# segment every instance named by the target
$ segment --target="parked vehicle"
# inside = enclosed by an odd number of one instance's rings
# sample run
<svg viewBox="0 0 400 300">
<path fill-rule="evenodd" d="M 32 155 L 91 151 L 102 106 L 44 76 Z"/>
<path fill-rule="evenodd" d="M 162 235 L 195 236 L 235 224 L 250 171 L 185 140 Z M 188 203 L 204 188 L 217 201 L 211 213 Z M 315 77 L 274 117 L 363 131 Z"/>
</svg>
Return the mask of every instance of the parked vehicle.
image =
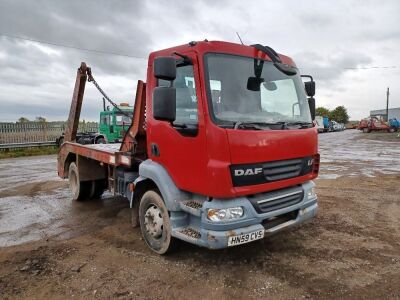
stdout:
<svg viewBox="0 0 400 300">
<path fill-rule="evenodd" d="M 319 133 L 321 133 L 325 131 L 323 119 L 323 117 L 319 116 L 317 116 L 315 117 L 316 127 Z"/>
<path fill-rule="evenodd" d="M 118 106 L 111 108 L 105 106 L 105 102 L 103 102 L 104 109 L 100 113 L 99 128 L 99 132 L 84 132 L 76 134 L 76 142 L 82 144 L 94 144 L 117 143 L 121 143 L 124 136 L 131 122 L 132 115 L 133 111 L 133 107 L 126 103 L 122 103 Z M 56 139 L 56 144 L 60 147 L 64 140 L 64 132 L 60 137 Z"/>
<path fill-rule="evenodd" d="M 339 123 L 333 120 L 331 122 L 331 130 L 329 131 L 342 131 L 346 128 L 345 127 L 343 123 Z"/>
<path fill-rule="evenodd" d="M 318 207 L 313 180 L 318 175 L 319 163 L 317 132 L 312 123 L 315 115 L 315 83 L 310 75 L 304 84 L 292 59 L 260 44 L 248 46 L 224 42 L 201 41 L 154 52 L 149 57 L 146 82 L 138 82 L 132 123 L 121 144 L 83 145 L 74 142 L 86 79 L 98 86 L 90 69 L 83 62 L 78 71 L 74 95 L 64 143 L 60 149 L 58 157 L 58 175 L 69 180 L 73 200 L 81 200 L 98 197 L 105 189 L 128 200 L 132 209 L 133 226 L 140 226 L 144 240 L 153 252 L 163 254 L 172 250 L 177 239 L 212 249 L 224 248 L 254 241 L 301 223 L 315 216 Z"/>
<path fill-rule="evenodd" d="M 391 128 L 395 131 L 396 131 L 400 130 L 400 120 L 396 119 L 398 118 L 394 118 L 389 120 L 389 124 L 390 128 Z"/>
<path fill-rule="evenodd" d="M 385 123 L 381 117 L 377 117 L 373 116 L 375 117 L 368 117 L 363 119 L 359 122 L 358 129 L 363 131 L 364 133 L 368 133 L 372 131 L 382 131 L 395 132 L 394 128 L 392 128 L 386 123 Z"/>
<path fill-rule="evenodd" d="M 327 117 L 323 117 L 323 120 L 324 132 L 328 132 L 329 130 L 329 124 L 330 126 L 329 118 Z"/>
<path fill-rule="evenodd" d="M 126 103 L 121 103 L 120 105 L 111 109 L 107 107 L 100 113 L 99 132 L 103 135 L 106 142 L 109 143 L 121 143 L 124 136 L 131 123 L 132 119 L 133 107 Z"/>
</svg>

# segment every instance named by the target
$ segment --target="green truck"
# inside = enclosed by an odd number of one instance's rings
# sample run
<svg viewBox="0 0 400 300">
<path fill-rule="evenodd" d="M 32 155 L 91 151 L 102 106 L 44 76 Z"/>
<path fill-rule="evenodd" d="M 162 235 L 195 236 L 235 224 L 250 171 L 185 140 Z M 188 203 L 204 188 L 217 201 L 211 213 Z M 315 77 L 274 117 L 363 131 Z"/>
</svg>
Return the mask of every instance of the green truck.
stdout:
<svg viewBox="0 0 400 300">
<path fill-rule="evenodd" d="M 100 113 L 99 128 L 99 132 L 85 132 L 77 133 L 76 138 L 76 142 L 82 144 L 97 144 L 114 143 L 118 143 L 122 142 L 122 140 L 131 123 L 131 119 L 133 114 L 133 107 L 126 103 L 121 103 L 117 107 L 109 108 L 104 105 L 104 109 Z M 64 141 L 64 132 L 60 137 L 56 139 L 57 146 L 61 146 Z"/>
</svg>

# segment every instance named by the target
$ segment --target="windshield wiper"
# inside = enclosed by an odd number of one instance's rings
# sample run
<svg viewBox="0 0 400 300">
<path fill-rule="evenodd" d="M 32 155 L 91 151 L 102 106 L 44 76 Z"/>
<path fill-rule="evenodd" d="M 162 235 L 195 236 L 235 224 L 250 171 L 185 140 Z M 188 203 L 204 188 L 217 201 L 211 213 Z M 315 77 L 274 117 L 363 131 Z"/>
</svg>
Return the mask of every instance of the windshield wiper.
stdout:
<svg viewBox="0 0 400 300">
<path fill-rule="evenodd" d="M 238 121 L 233 124 L 233 129 L 244 128 L 242 129 L 246 129 L 263 130 L 261 129 L 263 128 L 259 127 L 257 122 L 244 122 Z"/>
<path fill-rule="evenodd" d="M 310 128 L 311 125 L 312 127 L 312 123 L 308 122 L 301 121 L 295 122 L 287 122 L 283 121 L 271 122 L 244 122 L 238 121 L 233 124 L 233 128 L 236 129 L 240 128 L 249 129 L 262 130 L 263 128 L 261 127 L 265 126 L 268 127 L 275 126 L 279 125 L 279 129 L 286 129 L 290 126 L 295 126 L 297 125 L 301 127 L 299 128 Z"/>
<path fill-rule="evenodd" d="M 266 127 L 277 125 L 281 125 L 282 129 L 286 123 L 284 122 L 244 122 L 238 121 L 233 124 L 233 128 L 235 129 L 242 128 L 246 128 L 250 129 L 261 130 L 263 129 L 262 126 L 268 126 Z"/>
<path fill-rule="evenodd" d="M 285 123 L 285 127 L 289 126 L 293 126 L 298 125 L 301 127 L 299 128 L 308 128 L 312 127 L 312 123 L 310 122 L 298 121 L 296 122 L 287 122 Z"/>
</svg>

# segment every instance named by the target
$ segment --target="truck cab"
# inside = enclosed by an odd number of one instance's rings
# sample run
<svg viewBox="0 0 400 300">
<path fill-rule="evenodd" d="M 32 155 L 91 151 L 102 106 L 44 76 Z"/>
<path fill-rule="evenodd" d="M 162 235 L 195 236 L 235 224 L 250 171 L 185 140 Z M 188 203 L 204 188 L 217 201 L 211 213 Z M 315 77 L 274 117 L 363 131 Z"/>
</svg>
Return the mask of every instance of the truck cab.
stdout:
<svg viewBox="0 0 400 300">
<path fill-rule="evenodd" d="M 133 112 L 133 107 L 126 103 L 121 103 L 116 109 L 114 106 L 111 110 L 108 106 L 100 114 L 99 127 L 99 131 L 105 138 L 107 143 L 121 143 L 125 133 L 129 127 L 132 121 L 130 117 Z"/>
<path fill-rule="evenodd" d="M 275 52 L 272 48 L 257 44 L 250 46 L 208 40 L 186 44 L 149 54 L 146 84 L 139 80 L 132 123 L 118 151 L 97 147 L 78 145 L 71 142 L 64 143 L 59 155 L 59 175 L 64 178 L 69 177 L 74 200 L 84 199 L 86 185 L 96 195 L 98 181 L 105 182 L 109 190 L 128 199 L 132 208 L 132 221 L 135 226 L 140 225 L 144 240 L 155 253 L 164 254 L 171 250 L 177 239 L 211 249 L 224 248 L 254 241 L 304 222 L 316 215 L 318 206 L 313 180 L 319 172 L 318 134 L 313 122 L 315 118 L 315 84 L 311 76 L 301 76 L 292 58 Z M 90 70 L 83 63 L 78 72 L 74 95 L 80 96 L 80 82 L 85 82 L 86 74 L 94 81 Z M 74 111 L 80 111 L 81 98 L 73 99 L 71 106 L 71 130 L 67 138 L 73 142 L 73 130 L 76 118 Z M 303 83 L 302 78 L 310 79 Z"/>
</svg>

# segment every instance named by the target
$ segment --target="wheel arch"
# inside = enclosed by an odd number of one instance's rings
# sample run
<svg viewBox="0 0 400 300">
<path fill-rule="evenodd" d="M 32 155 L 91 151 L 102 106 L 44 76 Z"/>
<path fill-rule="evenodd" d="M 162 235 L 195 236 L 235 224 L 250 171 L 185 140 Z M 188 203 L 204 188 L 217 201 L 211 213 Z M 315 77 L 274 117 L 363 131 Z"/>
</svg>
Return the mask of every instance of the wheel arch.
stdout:
<svg viewBox="0 0 400 300">
<path fill-rule="evenodd" d="M 98 139 L 103 138 L 106 142 L 107 144 L 108 142 L 107 137 L 103 134 L 97 134 L 94 139 L 95 143 L 96 144 L 98 140 Z"/>
<path fill-rule="evenodd" d="M 142 189 L 148 187 L 155 187 L 159 190 L 168 210 L 171 211 L 177 211 L 181 210 L 179 203 L 181 200 L 185 200 L 190 198 L 189 193 L 183 191 L 178 188 L 175 184 L 173 180 L 164 167 L 158 163 L 148 159 L 140 164 L 139 169 L 139 177 L 134 181 L 135 189 L 134 195 L 137 193 L 137 188 L 139 187 Z"/>
<path fill-rule="evenodd" d="M 75 153 L 68 153 L 68 154 L 64 162 L 64 174 L 67 174 L 68 176 L 70 164 L 73 162 L 75 162 L 76 164 L 77 158 L 77 157 Z"/>
</svg>

